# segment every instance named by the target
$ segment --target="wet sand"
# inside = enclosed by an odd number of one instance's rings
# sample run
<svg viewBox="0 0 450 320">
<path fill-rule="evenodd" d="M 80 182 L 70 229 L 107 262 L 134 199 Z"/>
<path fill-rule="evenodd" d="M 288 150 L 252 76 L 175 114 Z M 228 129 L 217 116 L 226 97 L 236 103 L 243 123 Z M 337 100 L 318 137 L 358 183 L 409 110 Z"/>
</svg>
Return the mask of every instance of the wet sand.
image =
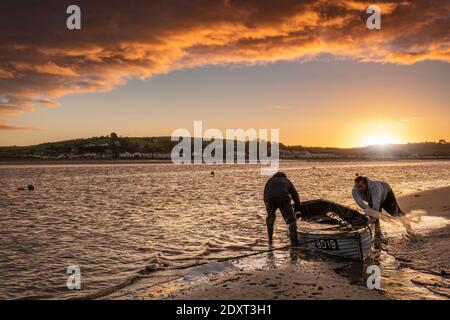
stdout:
<svg viewBox="0 0 450 320">
<path fill-rule="evenodd" d="M 176 299 L 382 299 L 388 297 L 374 290 L 370 290 L 358 284 L 351 284 L 347 278 L 337 275 L 333 270 L 337 267 L 331 262 L 322 262 L 300 261 L 275 270 L 255 272 L 248 275 L 230 277 L 203 287 L 190 289 L 172 296 Z M 402 267 L 414 267 L 430 274 L 445 276 L 432 279 L 428 277 L 414 276 L 411 280 L 443 295 L 449 297 L 448 280 L 444 277 L 449 274 L 450 254 L 450 224 L 444 224 L 442 228 L 431 230 L 423 235 L 427 225 L 421 224 L 422 229 L 420 235 L 416 234 L 414 226 L 423 220 L 444 219 L 450 219 L 450 186 L 412 194 L 399 198 L 400 205 L 404 211 L 409 213 L 406 219 L 399 223 L 408 225 L 406 237 L 400 237 L 401 240 L 395 240 L 393 236 L 383 233 L 389 244 L 383 247 L 400 262 Z M 436 228 L 436 223 L 431 226 Z"/>
<path fill-rule="evenodd" d="M 269 253 L 265 253 L 255 257 L 245 258 L 221 266 L 216 262 L 216 266 L 194 267 L 206 271 L 204 275 L 196 274 L 198 270 L 187 270 L 180 272 L 171 272 L 155 274 L 155 278 L 150 277 L 142 279 L 122 289 L 101 298 L 104 299 L 120 299 L 149 300 L 159 299 L 190 300 L 232 299 L 245 300 L 255 299 L 270 300 L 291 300 L 348 299 L 380 300 L 388 299 L 375 290 L 369 290 L 358 283 L 340 275 L 335 271 L 345 267 L 349 262 L 339 259 L 333 261 L 325 257 L 311 255 L 294 250 L 288 250 Z M 253 264 L 256 269 L 249 271 L 248 267 Z M 210 270 L 215 268 L 217 272 Z"/>
<path fill-rule="evenodd" d="M 403 211 L 409 212 L 406 220 L 401 222 L 406 229 L 407 235 L 394 243 L 388 241 L 390 246 L 386 246 L 387 251 L 401 261 L 403 266 L 407 267 L 411 265 L 416 269 L 421 269 L 426 272 L 438 275 L 450 275 L 449 267 L 450 263 L 450 186 L 412 194 L 399 199 L 399 203 Z M 389 240 L 389 234 L 386 234 Z"/>
<path fill-rule="evenodd" d="M 407 298 L 450 299 L 450 187 L 444 187 L 416 193 L 403 197 L 399 199 L 400 206 L 407 214 L 406 218 L 381 223 L 383 235 L 382 248 L 385 254 L 395 258 L 397 268 L 393 268 L 388 262 L 383 269 L 388 275 L 385 285 L 388 289 L 386 295 L 395 298 L 403 299 Z M 409 290 L 405 290 L 403 283 L 411 283 Z"/>
<path fill-rule="evenodd" d="M 374 300 L 385 299 L 382 295 L 375 290 L 370 290 L 362 286 L 353 284 L 347 279 L 337 274 L 333 269 L 341 266 L 330 262 L 316 261 L 297 261 L 299 262 L 289 264 L 281 268 L 268 271 L 257 271 L 246 274 L 240 274 L 227 277 L 219 281 L 198 288 L 194 288 L 181 292 L 170 297 L 172 299 L 194 299 L 198 300 L 207 299 L 235 299 L 242 300 L 253 299 L 274 300 L 278 299 L 283 300 L 306 300 L 329 299 L 353 299 Z"/>
<path fill-rule="evenodd" d="M 125 289 L 103 298 L 120 299 L 245 299 L 366 299 L 406 299 L 415 297 L 401 292 L 386 290 L 368 290 L 361 281 L 355 281 L 335 271 L 345 266 L 346 262 L 319 258 L 305 258 L 299 252 L 297 257 L 291 258 L 294 251 L 290 251 L 291 259 L 287 259 L 284 264 L 271 268 L 248 271 L 236 270 L 205 277 L 199 281 L 180 281 L 181 277 L 156 285 L 148 285 L 144 279 Z M 403 225 L 404 235 L 386 227 L 383 231 L 383 250 L 400 262 L 401 268 L 397 271 L 405 281 L 425 287 L 442 298 L 450 297 L 448 280 L 450 256 L 450 237 L 449 226 L 446 222 L 450 217 L 450 186 L 407 195 L 398 199 L 401 206 L 408 216 L 393 223 Z M 382 284 L 386 286 L 396 282 L 392 280 Z M 419 222 L 433 221 L 430 225 Z M 410 267 L 414 267 L 414 273 L 410 272 Z M 436 225 L 436 220 L 441 222 L 441 225 Z M 417 273 L 417 269 L 427 273 Z M 428 227 L 433 228 L 424 231 Z"/>
</svg>

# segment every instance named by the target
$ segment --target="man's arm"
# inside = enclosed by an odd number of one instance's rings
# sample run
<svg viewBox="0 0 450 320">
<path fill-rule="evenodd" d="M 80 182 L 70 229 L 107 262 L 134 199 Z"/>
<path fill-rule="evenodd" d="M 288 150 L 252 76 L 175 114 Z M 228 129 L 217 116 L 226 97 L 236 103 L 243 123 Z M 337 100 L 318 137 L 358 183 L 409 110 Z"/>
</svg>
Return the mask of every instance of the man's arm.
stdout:
<svg viewBox="0 0 450 320">
<path fill-rule="evenodd" d="M 354 199 L 357 204 L 361 209 L 365 210 L 370 208 L 364 201 L 364 200 L 361 196 L 359 192 L 356 188 L 353 188 L 352 193 Z"/>
<path fill-rule="evenodd" d="M 291 197 L 294 202 L 296 210 L 300 207 L 300 198 L 298 193 L 294 185 L 289 181 L 289 192 Z"/>
<path fill-rule="evenodd" d="M 379 183 L 374 183 L 372 187 L 369 191 L 370 192 L 371 192 L 372 205 L 372 209 L 376 211 L 380 211 L 381 207 L 381 201 L 383 189 L 382 185 Z"/>
<path fill-rule="evenodd" d="M 267 190 L 269 183 L 272 178 L 269 178 L 266 183 L 264 189 L 264 195 L 263 193 L 264 197 L 264 201 L 266 200 L 265 197 L 266 199 L 267 191 L 269 190 Z"/>
</svg>

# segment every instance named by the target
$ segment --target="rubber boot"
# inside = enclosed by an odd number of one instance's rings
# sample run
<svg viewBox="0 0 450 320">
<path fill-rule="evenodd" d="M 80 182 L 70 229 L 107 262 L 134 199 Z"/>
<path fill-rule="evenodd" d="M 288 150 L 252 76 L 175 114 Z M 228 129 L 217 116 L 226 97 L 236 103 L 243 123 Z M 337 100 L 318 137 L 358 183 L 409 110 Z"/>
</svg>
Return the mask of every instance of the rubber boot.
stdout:
<svg viewBox="0 0 450 320">
<path fill-rule="evenodd" d="M 289 232 L 291 244 L 292 246 L 296 246 L 298 245 L 297 230 L 297 224 L 295 223 L 291 223 L 289 226 Z"/>
<path fill-rule="evenodd" d="M 267 228 L 269 243 L 272 243 L 273 237 L 273 233 L 274 225 L 272 224 L 267 223 Z"/>
</svg>

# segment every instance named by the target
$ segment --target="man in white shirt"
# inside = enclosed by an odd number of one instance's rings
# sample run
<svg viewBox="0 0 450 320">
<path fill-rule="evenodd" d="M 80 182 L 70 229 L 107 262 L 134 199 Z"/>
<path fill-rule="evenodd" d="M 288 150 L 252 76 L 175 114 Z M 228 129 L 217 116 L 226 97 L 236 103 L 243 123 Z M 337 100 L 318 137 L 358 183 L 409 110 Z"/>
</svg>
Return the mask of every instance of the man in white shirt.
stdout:
<svg viewBox="0 0 450 320">
<path fill-rule="evenodd" d="M 358 206 L 365 210 L 370 209 L 380 212 L 384 209 L 388 213 L 393 216 L 399 216 L 404 215 L 398 204 L 394 193 L 388 183 L 381 181 L 369 180 L 367 177 L 359 176 L 355 180 L 355 184 L 352 193 L 354 199 Z"/>
</svg>

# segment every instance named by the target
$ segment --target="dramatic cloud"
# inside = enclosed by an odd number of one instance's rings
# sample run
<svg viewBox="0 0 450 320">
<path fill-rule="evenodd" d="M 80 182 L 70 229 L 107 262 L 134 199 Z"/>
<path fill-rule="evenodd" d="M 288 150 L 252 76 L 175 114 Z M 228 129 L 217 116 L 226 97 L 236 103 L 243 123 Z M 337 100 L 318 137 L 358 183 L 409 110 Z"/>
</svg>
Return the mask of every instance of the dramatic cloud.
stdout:
<svg viewBox="0 0 450 320">
<path fill-rule="evenodd" d="M 270 1 L 199 0 L 185 1 L 166 0 L 138 1 L 75 1 L 82 9 L 82 29 L 75 31 L 66 29 L 66 9 L 73 1 L 45 1 L 3 0 L 0 4 L 0 98 L 0 114 L 15 114 L 33 110 L 39 105 L 58 106 L 56 99 L 70 93 L 107 91 L 133 77 L 144 78 L 182 68 L 196 67 L 209 64 L 249 64 L 288 60 L 308 61 L 324 53 L 347 59 L 385 63 L 409 64 L 425 60 L 450 61 L 450 1 L 385 1 L 378 3 L 382 10 L 382 30 L 370 30 L 366 28 L 366 1 L 347 0 L 317 1 L 276 0 Z"/>
<path fill-rule="evenodd" d="M 39 130 L 33 127 L 29 127 L 17 126 L 11 125 L 4 123 L 0 122 L 0 131 L 9 130 Z"/>
</svg>

